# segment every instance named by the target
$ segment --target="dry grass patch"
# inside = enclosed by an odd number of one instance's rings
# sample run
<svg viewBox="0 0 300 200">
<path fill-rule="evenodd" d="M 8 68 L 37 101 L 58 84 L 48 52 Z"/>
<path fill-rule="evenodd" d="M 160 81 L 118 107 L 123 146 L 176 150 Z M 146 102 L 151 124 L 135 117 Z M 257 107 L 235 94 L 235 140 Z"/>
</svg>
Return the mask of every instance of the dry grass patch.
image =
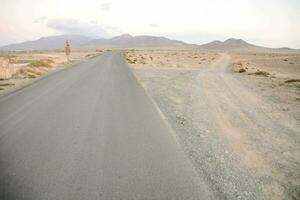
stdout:
<svg viewBox="0 0 300 200">
<path fill-rule="evenodd" d="M 42 67 L 51 68 L 53 63 L 54 63 L 54 61 L 50 59 L 45 59 L 43 60 L 35 60 L 31 61 L 28 65 L 30 67 Z"/>
<path fill-rule="evenodd" d="M 15 85 L 16 84 L 10 83 L 0 83 L 0 87 L 6 87 Z"/>
<path fill-rule="evenodd" d="M 33 79 L 33 78 L 37 78 L 38 77 L 34 74 L 28 74 L 28 78 Z"/>
</svg>

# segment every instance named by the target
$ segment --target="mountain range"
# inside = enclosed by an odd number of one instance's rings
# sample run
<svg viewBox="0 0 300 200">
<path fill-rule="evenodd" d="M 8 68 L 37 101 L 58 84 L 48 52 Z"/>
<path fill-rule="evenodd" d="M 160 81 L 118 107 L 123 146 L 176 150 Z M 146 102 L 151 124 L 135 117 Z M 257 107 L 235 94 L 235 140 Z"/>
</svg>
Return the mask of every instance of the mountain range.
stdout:
<svg viewBox="0 0 300 200">
<path fill-rule="evenodd" d="M 43 37 L 37 40 L 23 42 L 21 43 L 7 45 L 0 48 L 0 50 L 30 50 L 53 49 L 60 49 L 64 47 L 66 39 L 70 41 L 71 47 L 76 48 L 130 48 L 163 47 L 193 47 L 207 49 L 220 49 L 224 50 L 241 49 L 272 49 L 269 48 L 258 46 L 251 44 L 241 39 L 237 39 L 231 38 L 223 42 L 218 40 L 208 43 L 202 45 L 198 45 L 186 43 L 182 41 L 169 39 L 165 37 L 149 36 L 145 35 L 137 36 L 133 36 L 129 34 L 122 34 L 122 35 L 106 39 L 102 38 L 98 39 L 85 36 L 81 35 L 61 35 L 55 36 Z M 279 48 L 275 50 L 294 50 L 289 48 Z"/>
<path fill-rule="evenodd" d="M 147 36 L 133 36 L 128 34 L 124 34 L 119 36 L 107 39 L 102 38 L 98 39 L 88 37 L 80 35 L 63 35 L 55 36 L 43 37 L 37 40 L 32 41 L 28 41 L 20 43 L 7 45 L 0 48 L 2 50 L 29 50 L 50 49 L 54 49 L 63 48 L 66 40 L 70 40 L 71 47 L 77 48 L 104 47 L 113 48 L 111 47 L 118 48 L 122 48 L 145 47 L 175 47 L 196 46 L 191 44 L 176 40 L 172 40 L 165 37 Z"/>
</svg>

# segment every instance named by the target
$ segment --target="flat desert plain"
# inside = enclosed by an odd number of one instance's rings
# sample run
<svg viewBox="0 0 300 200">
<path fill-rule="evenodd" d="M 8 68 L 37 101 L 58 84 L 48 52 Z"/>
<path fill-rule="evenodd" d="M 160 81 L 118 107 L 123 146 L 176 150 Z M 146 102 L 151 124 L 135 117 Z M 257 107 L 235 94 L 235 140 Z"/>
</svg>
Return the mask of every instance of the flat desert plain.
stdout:
<svg viewBox="0 0 300 200">
<path fill-rule="evenodd" d="M 266 50 L 238 50 L 234 51 L 194 49 L 130 49 L 125 52 L 124 56 L 138 79 L 148 94 L 158 106 L 173 128 L 185 152 L 189 156 L 198 172 L 204 177 L 214 194 L 221 199 L 300 199 L 300 53 L 296 51 Z"/>
</svg>

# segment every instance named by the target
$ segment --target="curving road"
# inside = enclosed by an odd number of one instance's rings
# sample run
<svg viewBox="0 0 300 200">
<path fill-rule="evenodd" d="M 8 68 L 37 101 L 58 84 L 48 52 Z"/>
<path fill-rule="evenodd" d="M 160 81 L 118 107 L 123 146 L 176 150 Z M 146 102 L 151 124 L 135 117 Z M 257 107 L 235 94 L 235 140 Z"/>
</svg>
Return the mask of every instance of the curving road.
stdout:
<svg viewBox="0 0 300 200">
<path fill-rule="evenodd" d="M 152 102 L 138 83 L 132 73 L 124 62 L 120 52 L 110 52 L 94 59 L 81 62 L 72 67 L 47 77 L 23 89 L 9 95 L 0 98 L 0 199 L 6 200 L 11 199 L 45 200 L 62 199 L 66 200 L 101 199 L 126 199 L 130 200 L 139 199 L 186 199 L 211 199 L 209 191 L 181 150 L 172 131 Z"/>
</svg>

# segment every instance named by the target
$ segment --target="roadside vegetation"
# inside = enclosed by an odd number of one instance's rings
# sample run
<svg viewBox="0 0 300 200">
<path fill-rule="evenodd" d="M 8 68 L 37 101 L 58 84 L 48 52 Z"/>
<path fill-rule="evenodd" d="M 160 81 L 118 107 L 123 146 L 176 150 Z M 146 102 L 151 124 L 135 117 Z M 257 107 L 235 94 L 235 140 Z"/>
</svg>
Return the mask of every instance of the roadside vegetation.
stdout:
<svg viewBox="0 0 300 200">
<path fill-rule="evenodd" d="M 9 52 L 0 52 L 0 90 L 3 91 L 13 88 L 18 85 L 26 84 L 30 82 L 31 80 L 47 74 L 52 71 L 61 69 L 69 63 L 63 51 L 61 50 L 46 50 L 44 51 L 31 51 Z M 74 49 L 70 58 L 70 62 L 78 61 L 84 59 L 89 59 L 94 58 L 99 55 L 107 51 L 106 49 Z"/>
</svg>

